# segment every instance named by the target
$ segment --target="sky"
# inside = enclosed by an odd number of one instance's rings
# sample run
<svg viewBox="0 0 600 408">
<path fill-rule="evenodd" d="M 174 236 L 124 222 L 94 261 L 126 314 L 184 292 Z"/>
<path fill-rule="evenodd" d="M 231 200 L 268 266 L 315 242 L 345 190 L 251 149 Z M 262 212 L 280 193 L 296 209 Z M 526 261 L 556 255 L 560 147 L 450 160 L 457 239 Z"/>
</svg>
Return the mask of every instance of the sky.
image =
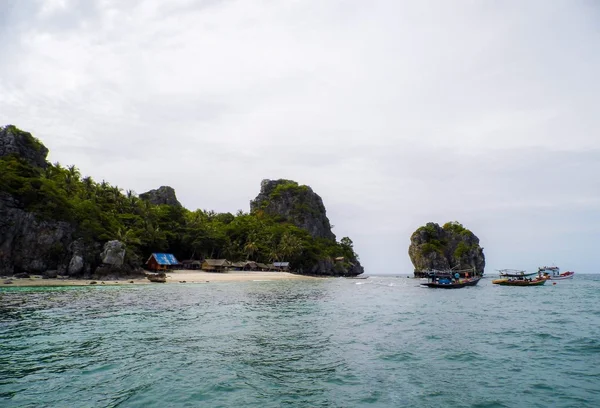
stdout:
<svg viewBox="0 0 600 408">
<path fill-rule="evenodd" d="M 481 238 L 489 272 L 503 268 L 533 269 L 550 264 L 583 273 L 600 273 L 600 80 L 600 4 L 594 0 L 509 1 L 211 0 L 130 1 L 122 0 L 0 0 L 0 124 L 13 124 L 35 135 L 50 149 L 49 161 L 77 165 L 83 174 L 140 193 L 165 184 L 174 187 L 183 206 L 224 212 L 249 211 L 249 201 L 259 193 L 261 179 L 287 178 L 311 186 L 323 199 L 336 237 L 350 236 L 367 273 L 410 273 L 413 269 L 407 253 L 412 231 L 428 222 L 459 221 Z"/>
</svg>

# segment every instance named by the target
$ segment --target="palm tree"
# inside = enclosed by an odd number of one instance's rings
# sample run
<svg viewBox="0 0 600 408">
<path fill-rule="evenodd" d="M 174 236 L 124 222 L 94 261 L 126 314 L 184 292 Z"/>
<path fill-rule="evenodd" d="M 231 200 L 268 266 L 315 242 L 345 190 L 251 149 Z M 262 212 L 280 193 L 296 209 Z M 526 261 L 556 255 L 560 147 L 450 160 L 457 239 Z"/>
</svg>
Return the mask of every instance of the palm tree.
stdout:
<svg viewBox="0 0 600 408">
<path fill-rule="evenodd" d="M 279 252 L 285 257 L 289 259 L 294 257 L 298 255 L 303 249 L 301 240 L 296 237 L 288 232 L 285 232 L 282 236 L 279 245 Z"/>
<path fill-rule="evenodd" d="M 249 238 L 244 247 L 244 250 L 247 255 L 247 259 L 248 257 L 249 261 L 258 249 L 258 247 L 257 243 L 253 240 Z"/>
</svg>

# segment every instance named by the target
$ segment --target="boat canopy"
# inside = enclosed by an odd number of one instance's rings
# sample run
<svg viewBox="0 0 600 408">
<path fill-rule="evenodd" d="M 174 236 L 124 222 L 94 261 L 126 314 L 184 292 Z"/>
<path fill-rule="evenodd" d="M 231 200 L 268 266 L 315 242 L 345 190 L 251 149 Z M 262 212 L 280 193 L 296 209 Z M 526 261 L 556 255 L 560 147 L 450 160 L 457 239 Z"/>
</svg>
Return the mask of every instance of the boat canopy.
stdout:
<svg viewBox="0 0 600 408">
<path fill-rule="evenodd" d="M 528 273 L 524 270 L 510 269 L 500 269 L 502 270 L 498 270 L 499 274 L 504 277 L 523 277 L 536 275 L 539 272 L 532 272 Z"/>
</svg>

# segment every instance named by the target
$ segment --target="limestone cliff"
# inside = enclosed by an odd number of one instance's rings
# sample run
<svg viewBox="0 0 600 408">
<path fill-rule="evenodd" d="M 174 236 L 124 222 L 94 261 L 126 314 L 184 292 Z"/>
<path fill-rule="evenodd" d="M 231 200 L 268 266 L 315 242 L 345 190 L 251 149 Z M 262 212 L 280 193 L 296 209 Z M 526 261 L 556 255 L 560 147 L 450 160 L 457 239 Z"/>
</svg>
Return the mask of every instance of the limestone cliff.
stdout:
<svg viewBox="0 0 600 408">
<path fill-rule="evenodd" d="M 0 273 L 9 275 L 22 272 L 35 273 L 41 273 L 51 270 L 65 269 L 67 248 L 73 239 L 74 227 L 66 222 L 39 219 L 35 215 L 19 208 L 19 203 L 8 194 L 0 192 Z"/>
<path fill-rule="evenodd" d="M 30 134 L 11 125 L 0 129 L 0 158 L 9 160 L 13 157 L 25 162 L 30 166 L 27 171 L 31 181 L 30 188 L 26 194 L 14 194 L 0 190 L 0 275 L 27 274 L 42 274 L 48 277 L 55 277 L 59 275 L 67 275 L 75 277 L 89 276 L 101 262 L 99 255 L 101 248 L 100 243 L 85 240 L 78 235 L 78 225 L 72 220 L 64 219 L 63 215 L 51 210 L 43 215 L 30 210 L 26 203 L 33 204 L 41 200 L 34 195 L 35 188 L 40 186 L 43 172 L 48 166 L 46 159 L 48 149 Z M 7 185 L 0 183 L 0 187 Z"/>
<path fill-rule="evenodd" d="M 46 158 L 48 153 L 48 149 L 28 132 L 24 132 L 12 125 L 8 125 L 4 127 L 0 127 L 0 157 L 12 155 L 17 156 L 23 159 L 31 165 L 37 167 L 45 168 L 47 164 Z"/>
<path fill-rule="evenodd" d="M 301 185 L 294 181 L 282 179 L 276 180 L 266 180 L 261 181 L 261 190 L 257 197 L 250 203 L 252 212 L 263 211 L 276 219 L 293 224 L 306 231 L 314 238 L 324 240 L 328 246 L 336 249 L 332 251 L 338 254 L 334 257 L 324 257 L 313 259 L 308 263 L 306 256 L 296 265 L 292 264 L 292 269 L 299 273 L 314 275 L 341 276 L 354 276 L 362 274 L 364 271 L 352 246 L 352 241 L 346 237 L 342 239 L 340 243 L 336 243 L 336 238 L 331 229 L 331 225 L 326 214 L 326 210 L 321 197 L 312 190 L 309 186 Z"/>
<path fill-rule="evenodd" d="M 154 189 L 139 195 L 140 199 L 148 201 L 152 204 L 157 205 L 169 205 L 177 207 L 182 207 L 181 203 L 177 199 L 175 191 L 172 187 L 168 186 L 162 186 L 157 189 Z"/>
<path fill-rule="evenodd" d="M 282 179 L 276 180 L 272 180 L 264 179 L 261 184 L 261 189 L 259 195 L 250 203 L 251 211 L 261 210 L 272 216 L 279 217 L 283 220 L 291 223 L 307 231 L 315 238 L 323 238 L 331 240 L 337 239 L 331 230 L 331 226 L 329 220 L 326 215 L 326 210 L 321 197 L 317 194 L 309 187 L 304 185 L 300 185 L 294 181 Z"/>
<path fill-rule="evenodd" d="M 415 277 L 422 277 L 424 271 L 433 270 L 464 269 L 475 268 L 477 274 L 483 274 L 485 266 L 485 257 L 477 236 L 457 222 L 450 222 L 441 227 L 436 223 L 429 223 L 417 229 L 412 235 L 408 253 L 414 268 Z"/>
</svg>

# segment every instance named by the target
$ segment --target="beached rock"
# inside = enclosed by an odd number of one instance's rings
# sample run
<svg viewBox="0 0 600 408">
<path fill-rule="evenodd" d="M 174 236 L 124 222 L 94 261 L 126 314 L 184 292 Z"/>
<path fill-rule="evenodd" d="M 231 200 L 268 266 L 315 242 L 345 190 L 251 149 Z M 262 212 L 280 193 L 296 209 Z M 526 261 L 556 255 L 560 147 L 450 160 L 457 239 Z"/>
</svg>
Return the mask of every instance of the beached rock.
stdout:
<svg viewBox="0 0 600 408">
<path fill-rule="evenodd" d="M 104 246 L 103 250 L 101 254 L 102 263 L 105 265 L 116 266 L 122 266 L 124 263 L 126 249 L 124 244 L 117 240 L 113 240 L 107 242 Z"/>
<path fill-rule="evenodd" d="M 408 253 L 414 268 L 415 277 L 423 277 L 425 271 L 433 270 L 464 269 L 475 268 L 476 274 L 483 274 L 485 266 L 485 257 L 482 248 L 479 244 L 479 238 L 470 231 L 457 222 L 450 222 L 441 227 L 435 223 L 429 223 L 417 229 L 412 235 Z"/>
<path fill-rule="evenodd" d="M 155 205 L 169 205 L 177 207 L 182 207 L 181 203 L 177 199 L 175 191 L 172 187 L 168 186 L 162 186 L 157 189 L 151 190 L 147 192 L 140 194 L 139 197 L 141 199 L 149 202 Z"/>
<path fill-rule="evenodd" d="M 146 278 L 152 282 L 159 283 L 166 283 L 166 274 L 164 273 L 148 273 L 146 276 Z"/>
<path fill-rule="evenodd" d="M 7 284 L 11 284 L 14 282 L 11 280 L 6 280 L 2 283 Z"/>
<path fill-rule="evenodd" d="M 28 132 L 24 132 L 12 125 L 9 125 L 4 127 L 0 127 L 0 157 L 13 155 L 21 158 L 33 166 L 37 167 L 46 168 L 48 164 L 46 160 L 48 149 Z"/>
<path fill-rule="evenodd" d="M 250 203 L 251 211 L 263 211 L 268 214 L 282 219 L 308 231 L 315 238 L 322 238 L 334 240 L 337 239 L 331 230 L 331 225 L 326 214 L 326 210 L 321 197 L 312 190 L 309 186 L 301 185 L 294 181 L 282 179 L 276 180 L 270 180 L 266 179 L 261 182 L 261 190 L 257 197 Z"/>
<path fill-rule="evenodd" d="M 58 278 L 58 271 L 56 270 L 49 270 L 45 272 L 43 276 L 44 279 L 54 279 Z"/>
</svg>

